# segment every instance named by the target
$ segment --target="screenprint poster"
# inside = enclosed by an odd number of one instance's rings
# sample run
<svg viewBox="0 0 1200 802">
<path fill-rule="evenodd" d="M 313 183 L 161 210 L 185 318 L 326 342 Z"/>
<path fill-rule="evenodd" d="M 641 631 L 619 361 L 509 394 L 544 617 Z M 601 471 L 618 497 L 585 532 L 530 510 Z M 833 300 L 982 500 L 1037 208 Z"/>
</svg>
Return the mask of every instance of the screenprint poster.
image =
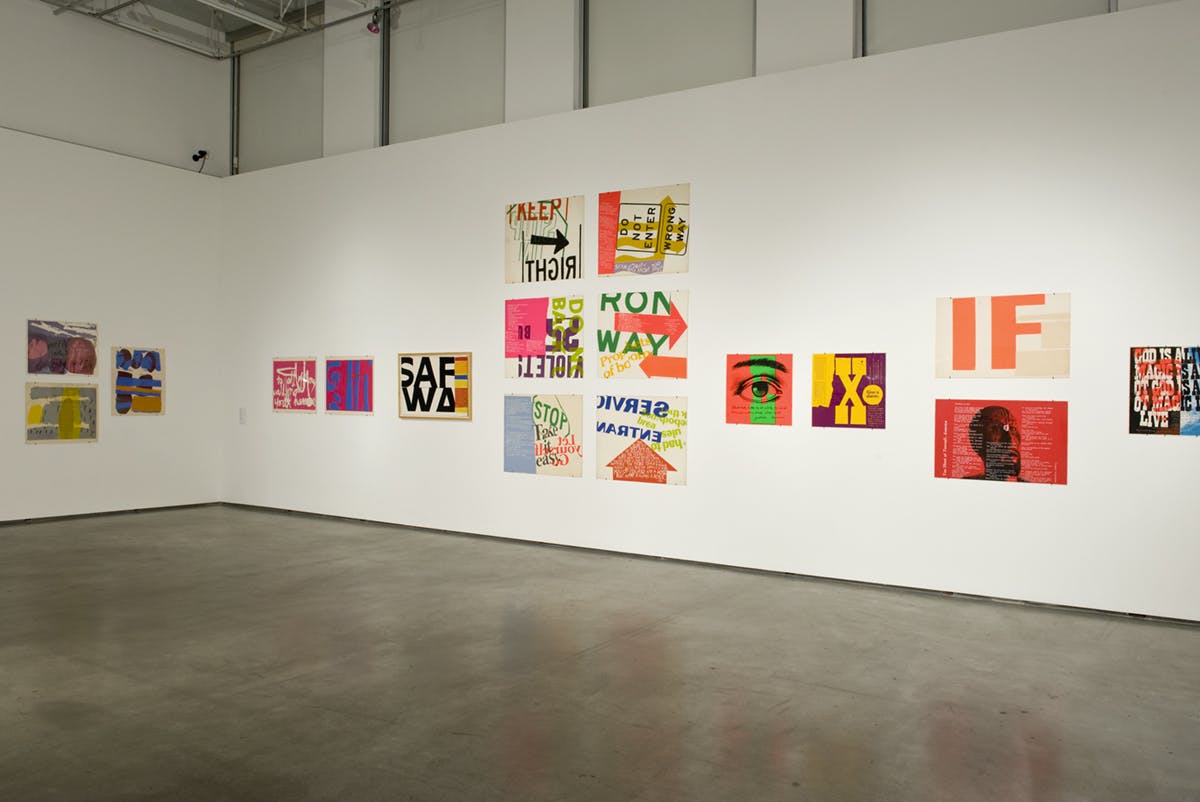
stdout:
<svg viewBox="0 0 1200 802">
<path fill-rule="evenodd" d="M 687 398 L 616 395 L 601 395 L 597 398 L 596 421 L 597 476 L 601 479 L 659 484 L 686 485 Z"/>
<path fill-rule="evenodd" d="M 509 204 L 505 209 L 506 223 L 505 277 L 507 283 L 520 283 L 577 279 L 582 278 L 582 265 L 583 195 Z"/>
<path fill-rule="evenodd" d="M 1070 293 L 1040 294 L 937 298 L 936 335 L 936 377 L 1038 377 L 1043 378 L 1068 377 L 1070 365 Z"/>
<path fill-rule="evenodd" d="M 687 245 L 690 227 L 690 184 L 677 184 L 668 186 L 603 193 L 599 194 L 598 271 L 600 276 L 681 273 L 689 270 Z"/>
<path fill-rule="evenodd" d="M 941 478 L 977 479 L 1030 483 L 1067 484 L 1067 403 L 1059 401 L 1000 401 L 937 399 L 935 414 L 935 476 Z"/>
<path fill-rule="evenodd" d="M 60 442 L 96 442 L 98 438 L 97 417 L 98 385 L 27 383 L 25 387 L 25 441 L 29 444 Z"/>
<path fill-rule="evenodd" d="M 284 357 L 277 357 L 272 360 L 272 410 L 281 412 L 317 413 L 317 359 L 313 357 L 294 358 Z"/>
<path fill-rule="evenodd" d="M 27 320 L 28 374 L 75 375 L 96 375 L 98 328 L 96 323 L 74 323 L 45 320 Z"/>
<path fill-rule="evenodd" d="M 688 321 L 688 294 L 686 290 L 616 293 L 603 293 L 600 298 L 597 334 L 598 362 L 600 375 L 604 378 L 687 378 Z"/>
<path fill-rule="evenodd" d="M 840 353 L 836 354 L 814 354 L 812 358 L 812 426 L 817 427 L 880 429 L 885 428 L 886 416 L 886 385 L 885 378 L 886 356 L 882 353 Z"/>
<path fill-rule="evenodd" d="M 326 389 L 326 412 L 341 413 L 373 414 L 373 359 L 369 357 L 349 357 L 347 358 L 327 358 L 325 363 Z"/>
<path fill-rule="evenodd" d="M 1200 436 L 1200 346 L 1131 347 L 1130 363 L 1129 432 L 1136 434 L 1155 434 Z"/>
<path fill-rule="evenodd" d="M 726 423 L 733 424 L 792 425 L 793 385 L 794 379 L 792 354 L 727 354 L 725 398 L 726 396 Z"/>
<path fill-rule="evenodd" d="M 467 352 L 440 352 L 436 353 L 402 353 L 398 355 L 399 389 L 399 416 L 459 420 L 469 420 L 471 416 L 471 354 Z"/>
<path fill-rule="evenodd" d="M 160 415 L 164 413 L 165 394 L 164 381 L 164 350 L 159 348 L 114 347 L 112 351 L 113 363 L 113 413 L 120 415 Z"/>
<path fill-rule="evenodd" d="M 505 395 L 504 448 L 504 471 L 540 475 L 582 477 L 582 395 Z"/>
<path fill-rule="evenodd" d="M 581 378 L 583 374 L 583 299 L 579 296 L 509 299 L 505 303 L 505 376 L 509 378 Z"/>
</svg>

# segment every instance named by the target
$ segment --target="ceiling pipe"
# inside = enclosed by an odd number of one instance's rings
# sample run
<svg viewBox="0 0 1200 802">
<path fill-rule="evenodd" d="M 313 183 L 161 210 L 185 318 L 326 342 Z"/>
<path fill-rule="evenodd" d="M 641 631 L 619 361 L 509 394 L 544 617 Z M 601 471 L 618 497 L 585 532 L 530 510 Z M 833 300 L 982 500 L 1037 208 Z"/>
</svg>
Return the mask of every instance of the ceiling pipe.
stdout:
<svg viewBox="0 0 1200 802">
<path fill-rule="evenodd" d="M 381 3 L 379 10 L 380 28 L 380 91 L 379 95 L 380 105 L 380 146 L 386 146 L 390 144 L 390 99 L 391 94 L 390 85 L 391 63 L 391 6 Z"/>
<path fill-rule="evenodd" d="M 225 60 L 229 55 L 211 51 L 199 45 L 172 37 L 152 29 L 125 25 L 118 21 L 96 17 L 99 21 L 125 31 L 133 32 L 164 43 L 175 46 L 193 53 L 211 58 L 215 60 Z"/>
</svg>

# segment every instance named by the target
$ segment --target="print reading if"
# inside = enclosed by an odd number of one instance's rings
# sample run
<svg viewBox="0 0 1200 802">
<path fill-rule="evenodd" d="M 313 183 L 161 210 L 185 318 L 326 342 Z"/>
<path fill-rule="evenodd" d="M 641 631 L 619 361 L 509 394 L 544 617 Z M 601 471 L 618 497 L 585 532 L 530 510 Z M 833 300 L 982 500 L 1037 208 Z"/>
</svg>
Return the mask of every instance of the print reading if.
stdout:
<svg viewBox="0 0 1200 802">
<path fill-rule="evenodd" d="M 985 376 L 1065 377 L 1069 375 L 1070 329 L 1070 299 L 1068 293 L 1048 294 L 1041 293 L 1003 296 L 963 297 L 939 300 L 939 376 L 971 374 Z"/>
</svg>

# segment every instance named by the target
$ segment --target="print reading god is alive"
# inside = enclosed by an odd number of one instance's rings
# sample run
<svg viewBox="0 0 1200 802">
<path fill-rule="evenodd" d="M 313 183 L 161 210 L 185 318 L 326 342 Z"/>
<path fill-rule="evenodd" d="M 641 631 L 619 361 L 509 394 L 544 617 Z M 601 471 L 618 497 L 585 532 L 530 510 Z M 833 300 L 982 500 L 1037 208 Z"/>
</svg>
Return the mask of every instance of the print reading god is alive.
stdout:
<svg viewBox="0 0 1200 802">
<path fill-rule="evenodd" d="M 604 378 L 622 377 L 627 378 L 687 378 L 688 316 L 688 292 L 683 290 L 670 292 L 657 291 L 651 292 L 605 293 L 601 294 L 597 336 L 600 375 Z"/>
<path fill-rule="evenodd" d="M 1191 435 L 1200 437 L 1200 346 L 1158 346 L 1131 348 L 1130 368 L 1129 432 L 1139 434 Z"/>
<path fill-rule="evenodd" d="M 505 375 L 509 378 L 581 378 L 583 374 L 583 298 L 578 296 L 517 299 L 505 301 Z"/>
<path fill-rule="evenodd" d="M 602 479 L 659 484 L 686 485 L 687 398 L 602 395 L 597 398 L 596 420 L 597 477 Z"/>
</svg>

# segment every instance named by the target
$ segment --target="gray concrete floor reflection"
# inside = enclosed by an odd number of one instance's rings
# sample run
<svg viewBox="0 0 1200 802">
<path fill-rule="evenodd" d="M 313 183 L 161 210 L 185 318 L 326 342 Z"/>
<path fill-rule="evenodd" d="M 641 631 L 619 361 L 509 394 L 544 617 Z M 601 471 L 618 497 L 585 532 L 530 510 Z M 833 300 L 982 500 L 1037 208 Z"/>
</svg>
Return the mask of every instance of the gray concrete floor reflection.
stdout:
<svg viewBox="0 0 1200 802">
<path fill-rule="evenodd" d="M 215 506 L 0 527 L 0 800 L 863 800 L 1200 802 L 1200 628 L 1024 607 L 268 512 Z"/>
</svg>

